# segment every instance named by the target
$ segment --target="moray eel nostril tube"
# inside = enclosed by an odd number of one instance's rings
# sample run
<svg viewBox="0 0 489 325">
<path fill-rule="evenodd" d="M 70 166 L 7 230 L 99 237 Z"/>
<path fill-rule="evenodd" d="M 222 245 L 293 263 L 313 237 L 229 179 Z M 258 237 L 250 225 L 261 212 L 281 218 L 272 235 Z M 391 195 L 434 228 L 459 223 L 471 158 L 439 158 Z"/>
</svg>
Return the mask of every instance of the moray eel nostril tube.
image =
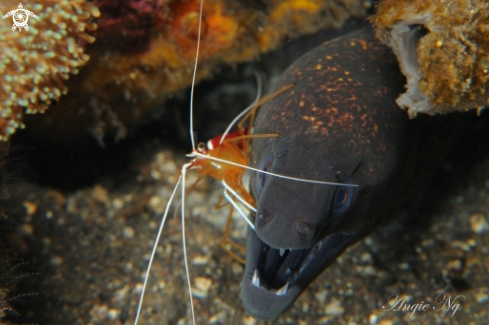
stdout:
<svg viewBox="0 0 489 325">
<path fill-rule="evenodd" d="M 252 166 L 267 171 L 289 176 L 358 185 L 358 187 L 321 185 L 294 181 L 257 173 L 251 180 L 250 187 L 257 204 L 256 232 L 249 232 L 245 275 L 241 287 L 244 306 L 253 317 L 265 320 L 275 318 L 287 309 L 305 288 L 348 247 L 394 216 L 416 188 L 417 184 L 439 166 L 454 144 L 447 140 L 454 129 L 471 123 L 452 123 L 461 118 L 459 113 L 436 117 L 420 116 L 412 120 L 397 105 L 395 100 L 404 89 L 405 80 L 391 51 L 377 40 L 370 26 L 323 44 L 302 56 L 285 71 L 274 86 L 274 91 L 290 84 L 295 86 L 265 104 L 259 111 L 254 124 L 254 134 L 279 133 L 281 137 L 254 139 L 250 158 Z M 463 118 L 475 119 L 475 114 L 469 114 Z"/>
</svg>

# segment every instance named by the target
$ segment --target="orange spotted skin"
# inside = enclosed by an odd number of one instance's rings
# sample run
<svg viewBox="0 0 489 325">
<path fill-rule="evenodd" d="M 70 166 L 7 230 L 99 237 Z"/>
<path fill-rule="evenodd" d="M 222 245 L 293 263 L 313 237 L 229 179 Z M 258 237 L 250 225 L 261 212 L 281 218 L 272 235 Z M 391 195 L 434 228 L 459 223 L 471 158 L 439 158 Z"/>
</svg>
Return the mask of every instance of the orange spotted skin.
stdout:
<svg viewBox="0 0 489 325">
<path fill-rule="evenodd" d="M 404 89 L 405 80 L 391 51 L 377 40 L 371 27 L 367 27 L 316 47 L 293 63 L 280 77 L 271 92 L 291 84 L 295 85 L 264 104 L 257 114 L 253 130 L 255 134 L 278 133 L 280 137 L 255 139 L 251 147 L 250 162 L 253 167 L 278 174 L 301 178 L 358 185 L 354 187 L 321 185 L 284 179 L 257 173 L 251 179 L 250 186 L 257 208 L 254 232 L 249 232 L 245 273 L 241 287 L 241 294 L 245 308 L 254 317 L 265 320 L 275 318 L 287 309 L 307 286 L 347 248 L 393 217 L 419 187 L 421 182 L 440 164 L 453 147 L 451 133 L 462 134 L 454 128 L 472 125 L 469 120 L 475 118 L 475 113 L 467 117 L 467 123 L 456 123 L 460 115 L 430 117 L 422 116 L 410 120 L 394 101 Z"/>
<path fill-rule="evenodd" d="M 252 151 L 252 166 L 259 167 L 261 161 L 273 152 L 274 157 L 272 171 L 290 176 L 342 182 L 346 176 L 356 185 L 355 179 L 361 180 L 363 188 L 377 184 L 383 176 L 394 168 L 400 156 L 399 143 L 404 140 L 408 125 L 407 114 L 396 106 L 395 100 L 404 87 L 405 79 L 400 73 L 395 59 L 388 48 L 375 40 L 373 33 L 369 27 L 369 33 L 359 32 L 325 43 L 303 56 L 286 70 L 275 85 L 273 91 L 291 83 L 295 87 L 267 103 L 260 109 L 255 122 L 255 133 L 278 133 L 281 137 L 254 141 Z M 331 197 L 335 188 L 298 183 L 270 177 L 260 196 L 255 195 L 263 217 L 257 219 L 257 234 L 272 247 L 309 248 L 321 234 L 317 229 L 318 223 L 313 216 L 321 213 L 326 208 L 316 203 Z M 277 187 L 296 187 L 303 197 L 298 200 L 288 200 L 287 211 L 283 211 L 283 203 L 278 207 L 270 206 L 277 204 L 269 196 L 277 196 Z M 295 229 L 289 225 L 294 223 L 310 224 L 308 233 L 296 236 Z M 297 207 L 295 203 L 310 211 L 308 216 L 296 216 Z M 273 237 L 276 232 L 289 235 Z M 283 213 L 275 218 L 274 213 Z M 320 211 L 313 211 L 317 206 Z"/>
</svg>

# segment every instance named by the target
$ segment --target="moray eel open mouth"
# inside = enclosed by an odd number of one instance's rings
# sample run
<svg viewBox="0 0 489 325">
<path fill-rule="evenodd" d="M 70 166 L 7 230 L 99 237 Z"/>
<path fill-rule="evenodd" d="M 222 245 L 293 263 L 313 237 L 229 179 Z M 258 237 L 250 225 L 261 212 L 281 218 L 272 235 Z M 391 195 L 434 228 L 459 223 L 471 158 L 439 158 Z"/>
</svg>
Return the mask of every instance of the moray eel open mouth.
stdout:
<svg viewBox="0 0 489 325">
<path fill-rule="evenodd" d="M 245 273 L 241 286 L 241 292 L 244 306 L 253 317 L 263 320 L 267 320 L 275 318 L 285 311 L 298 297 L 304 289 L 336 259 L 356 238 L 355 234 L 334 233 L 324 238 L 311 248 L 291 250 L 285 249 L 276 249 L 269 246 L 258 237 L 255 232 L 250 231 L 248 235 L 247 250 L 247 257 Z"/>
</svg>

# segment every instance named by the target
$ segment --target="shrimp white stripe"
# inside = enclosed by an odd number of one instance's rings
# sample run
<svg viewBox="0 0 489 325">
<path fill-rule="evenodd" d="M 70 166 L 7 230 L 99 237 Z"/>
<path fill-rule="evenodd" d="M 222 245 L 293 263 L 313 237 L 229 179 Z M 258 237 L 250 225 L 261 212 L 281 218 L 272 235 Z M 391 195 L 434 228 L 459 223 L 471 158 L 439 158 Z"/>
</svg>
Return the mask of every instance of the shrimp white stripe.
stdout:
<svg viewBox="0 0 489 325">
<path fill-rule="evenodd" d="M 208 159 L 220 162 L 239 167 L 249 170 L 281 178 L 308 183 L 339 186 L 360 187 L 356 184 L 351 184 L 332 182 L 321 181 L 308 179 L 299 178 L 290 176 L 282 175 L 270 172 L 268 172 L 252 167 L 233 162 L 218 158 L 203 154 L 196 151 L 186 155 L 189 157 L 200 157 L 204 159 Z"/>
</svg>

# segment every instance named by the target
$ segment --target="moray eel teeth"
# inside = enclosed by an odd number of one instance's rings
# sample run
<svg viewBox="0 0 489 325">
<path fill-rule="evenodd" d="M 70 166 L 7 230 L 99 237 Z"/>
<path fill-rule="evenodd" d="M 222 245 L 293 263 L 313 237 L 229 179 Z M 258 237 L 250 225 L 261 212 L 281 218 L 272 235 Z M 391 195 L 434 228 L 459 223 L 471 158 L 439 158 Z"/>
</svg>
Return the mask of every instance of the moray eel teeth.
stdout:
<svg viewBox="0 0 489 325">
<path fill-rule="evenodd" d="M 276 249 L 269 246 L 259 239 L 254 232 L 250 232 L 247 245 L 248 253 L 244 280 L 241 285 L 241 290 L 246 309 L 257 318 L 264 320 L 273 319 L 282 313 L 312 281 L 328 266 L 333 263 L 336 259 L 356 238 L 355 234 L 337 233 L 327 236 L 311 248 L 307 249 L 296 249 L 292 250 L 280 248 Z M 254 297 L 247 300 L 246 297 Z"/>
</svg>

